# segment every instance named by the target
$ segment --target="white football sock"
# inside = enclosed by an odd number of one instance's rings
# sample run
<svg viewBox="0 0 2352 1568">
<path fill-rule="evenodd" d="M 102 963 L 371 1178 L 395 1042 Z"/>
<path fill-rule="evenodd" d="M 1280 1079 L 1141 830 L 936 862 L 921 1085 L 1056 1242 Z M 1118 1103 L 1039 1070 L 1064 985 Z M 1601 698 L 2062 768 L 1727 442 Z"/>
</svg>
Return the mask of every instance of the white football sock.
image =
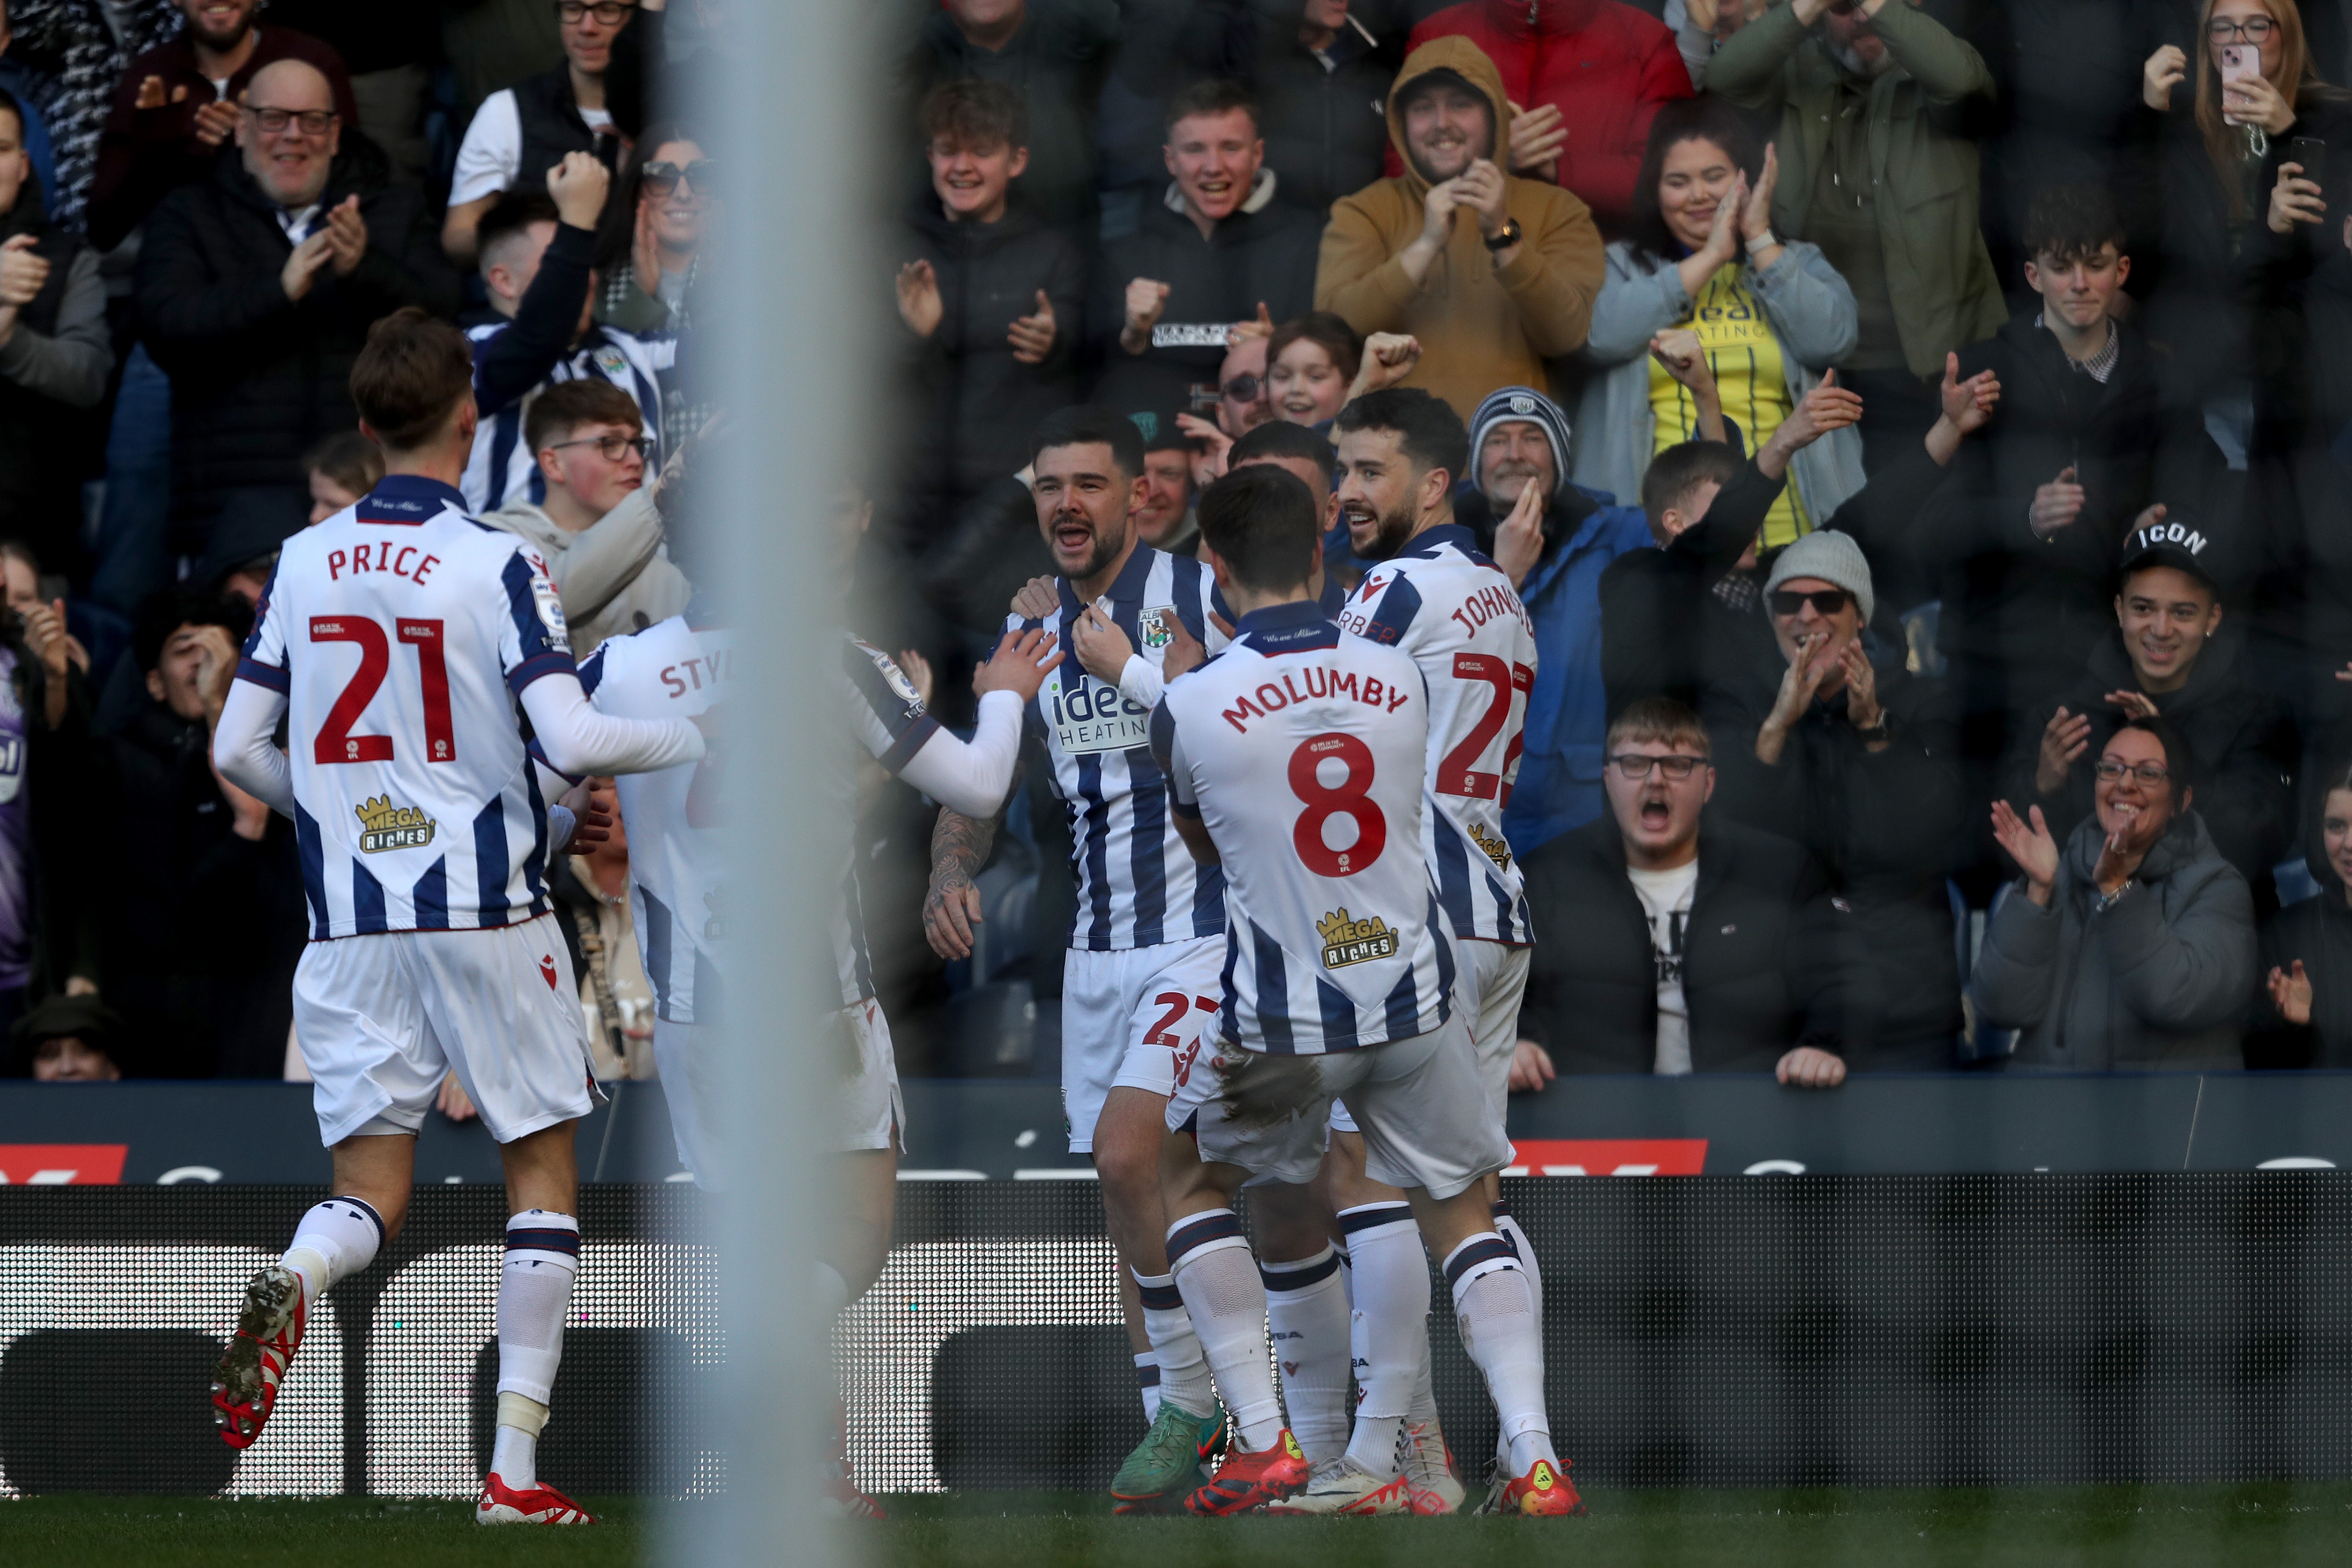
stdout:
<svg viewBox="0 0 2352 1568">
<path fill-rule="evenodd" d="M 1383 1203 L 1339 1210 L 1353 1267 L 1356 1303 L 1351 1321 L 1361 1326 L 1361 1361 L 1355 1371 L 1361 1392 L 1348 1451 L 1356 1462 L 1378 1476 L 1396 1473 L 1398 1440 L 1410 1408 L 1430 1304 L 1429 1270 L 1422 1241 L 1409 1205 Z"/>
<path fill-rule="evenodd" d="M 499 1394 L 498 1416 L 490 1469 L 510 1489 L 528 1491 L 535 1487 L 535 1445 L 549 1415 L 548 1406 L 521 1394 L 509 1392 Z"/>
<path fill-rule="evenodd" d="M 303 1215 L 281 1262 L 301 1279 L 306 1310 L 334 1282 L 365 1268 L 373 1259 L 385 1237 L 383 1221 L 370 1205 L 356 1197 L 334 1196 L 313 1206 Z"/>
<path fill-rule="evenodd" d="M 520 1419 L 521 1406 L 510 1406 L 505 1396 L 512 1393 L 541 1407 L 542 1423 L 562 1353 L 563 1325 L 578 1262 L 579 1227 L 575 1217 L 537 1209 L 516 1214 L 509 1222 L 497 1310 L 500 1404 L 499 1428 L 493 1468 L 509 1486 L 523 1489 L 536 1480 L 520 1480 L 502 1466 L 511 1462 L 530 1472 L 535 1465 L 536 1427 L 526 1430 Z"/>
<path fill-rule="evenodd" d="M 1155 1423 L 1161 1401 L 1160 1383 L 1160 1374 L 1156 1352 L 1148 1351 L 1132 1355 L 1147 1426 Z"/>
<path fill-rule="evenodd" d="M 1188 1215 L 1168 1227 L 1168 1249 L 1173 1279 L 1197 1331 L 1198 1342 L 1222 1391 L 1244 1448 L 1255 1450 L 1271 1447 L 1283 1429 L 1281 1405 L 1275 1384 L 1265 1325 L 1265 1293 L 1237 1216 L 1228 1208 Z M 1167 1368 L 1163 1361 L 1163 1396 L 1168 1396 Z"/>
<path fill-rule="evenodd" d="M 1511 1244 L 1527 1279 L 1537 1331 L 1537 1355 L 1541 1356 L 1544 1316 L 1542 1276 L 1532 1244 L 1502 1199 L 1496 1199 L 1490 1205 L 1496 1232 Z M 1496 1455 L 1498 1464 L 1508 1465 L 1512 1458 L 1509 1436 L 1498 1427 Z M 1522 1474 L 1527 1467 L 1521 1465 L 1512 1473 Z"/>
<path fill-rule="evenodd" d="M 1266 1294 L 1269 1324 L 1280 1371 L 1282 1391 L 1292 1430 L 1307 1459 L 1313 1464 L 1343 1451 L 1349 1441 L 1350 1317 L 1338 1248 L 1327 1245 L 1320 1253 L 1306 1260 L 1260 1266 Z"/>
<path fill-rule="evenodd" d="M 1507 1463 L 1511 1475 L 1523 1475 L 1539 1458 L 1558 1462 L 1550 1442 L 1544 1396 L 1541 1343 L 1525 1274 L 1508 1243 L 1493 1231 L 1474 1236 L 1460 1244 L 1445 1260 L 1444 1270 L 1455 1305 L 1462 1342 L 1487 1383 L 1509 1450 Z"/>
<path fill-rule="evenodd" d="M 1434 1397 L 1432 1360 L 1426 1320 L 1424 1321 L 1416 1371 L 1406 1422 L 1408 1435 L 1418 1433 L 1429 1447 L 1432 1457 L 1442 1465 L 1445 1458 L 1444 1440 L 1438 1405 Z"/>
<path fill-rule="evenodd" d="M 1171 1403 L 1194 1415 L 1208 1416 L 1214 1405 L 1214 1388 L 1201 1342 L 1172 1273 L 1160 1276 L 1134 1275 L 1141 1299 L 1146 1330 L 1159 1372 L 1156 1398 L 1150 1404 Z"/>
</svg>

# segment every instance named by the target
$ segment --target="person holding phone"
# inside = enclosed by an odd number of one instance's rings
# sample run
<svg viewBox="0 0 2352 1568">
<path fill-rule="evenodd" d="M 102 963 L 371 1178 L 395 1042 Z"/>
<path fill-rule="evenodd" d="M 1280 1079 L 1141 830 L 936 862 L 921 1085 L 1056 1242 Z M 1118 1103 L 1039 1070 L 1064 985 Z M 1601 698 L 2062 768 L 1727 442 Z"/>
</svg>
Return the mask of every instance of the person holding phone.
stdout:
<svg viewBox="0 0 2352 1568">
<path fill-rule="evenodd" d="M 2148 111 L 2164 117 L 2162 262 L 2148 280 L 2149 334 L 2173 349 L 2173 397 L 2201 408 L 2232 468 L 2244 468 L 2254 421 L 2251 325 L 2242 303 L 2243 265 L 2293 139 L 2332 140 L 2352 100 L 2320 79 L 2295 0 L 2203 0 L 2194 59 L 2174 44 L 2158 47 L 2144 62 L 2143 98 Z M 2188 112 L 2176 112 L 2174 99 L 2194 71 Z"/>
</svg>

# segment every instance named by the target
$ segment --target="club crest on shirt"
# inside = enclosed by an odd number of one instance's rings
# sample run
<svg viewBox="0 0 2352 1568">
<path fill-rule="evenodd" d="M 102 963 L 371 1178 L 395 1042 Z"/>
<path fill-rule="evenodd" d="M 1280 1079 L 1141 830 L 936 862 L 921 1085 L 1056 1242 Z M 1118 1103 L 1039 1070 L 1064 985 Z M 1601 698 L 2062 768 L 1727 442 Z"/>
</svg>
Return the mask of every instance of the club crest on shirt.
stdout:
<svg viewBox="0 0 2352 1568">
<path fill-rule="evenodd" d="M 387 795 L 380 795 L 353 808 L 363 827 L 360 845 L 363 853 L 370 854 L 429 846 L 438 825 L 416 807 L 394 805 Z"/>
<path fill-rule="evenodd" d="M 1139 629 L 1144 648 L 1158 650 L 1167 648 L 1173 642 L 1177 611 L 1172 606 L 1146 608 L 1139 617 Z"/>
<path fill-rule="evenodd" d="M 593 357 L 596 365 L 609 378 L 617 378 L 626 374 L 629 366 L 625 356 L 618 347 L 606 346 L 597 349 Z"/>
<path fill-rule="evenodd" d="M 1468 835 L 1477 847 L 1500 869 L 1508 870 L 1513 854 L 1507 840 L 1498 835 L 1493 835 L 1474 820 L 1467 826 Z"/>
<path fill-rule="evenodd" d="M 910 720 L 920 717 L 926 708 L 923 700 L 911 680 L 893 660 L 885 659 L 877 661 L 887 685 L 907 705 L 905 717 Z"/>
<path fill-rule="evenodd" d="M 1397 934 L 1377 915 L 1356 920 L 1344 906 L 1318 921 L 1318 929 L 1325 942 L 1321 961 L 1328 970 L 1394 956 L 1400 949 Z"/>
</svg>

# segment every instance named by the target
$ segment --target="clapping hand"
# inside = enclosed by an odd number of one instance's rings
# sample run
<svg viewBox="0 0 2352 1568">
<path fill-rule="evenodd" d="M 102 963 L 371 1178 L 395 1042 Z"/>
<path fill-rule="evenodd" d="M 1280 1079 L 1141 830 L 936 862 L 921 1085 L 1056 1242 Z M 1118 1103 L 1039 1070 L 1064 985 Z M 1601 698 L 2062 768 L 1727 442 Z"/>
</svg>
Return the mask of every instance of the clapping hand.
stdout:
<svg viewBox="0 0 2352 1568">
<path fill-rule="evenodd" d="M 1509 160 L 1513 174 L 1556 184 L 1556 163 L 1569 137 L 1559 104 L 1540 103 L 1531 111 L 1506 100 L 1511 120 L 1508 132 Z"/>
<path fill-rule="evenodd" d="M 1038 308 L 1034 313 L 1016 319 L 1009 325 L 1008 336 L 1016 362 L 1033 365 L 1043 363 L 1051 352 L 1056 335 L 1056 319 L 1046 292 L 1041 289 L 1034 295 Z"/>
<path fill-rule="evenodd" d="M 896 289 L 898 307 L 903 322 L 919 338 L 929 338 L 936 331 L 943 320 L 944 307 L 933 265 L 926 258 L 902 265 L 898 274 Z"/>
<path fill-rule="evenodd" d="M 2045 726 L 2038 752 L 2035 778 L 2036 793 L 2048 797 L 2059 794 L 2065 786 L 2072 767 L 2087 748 L 2092 723 L 2088 715 L 2074 715 L 2062 704 Z"/>
<path fill-rule="evenodd" d="M 280 285 L 289 301 L 299 301 L 307 296 L 320 271 L 328 267 L 333 259 L 331 229 L 321 229 L 314 233 L 291 249 L 281 269 Z"/>
<path fill-rule="evenodd" d="M 1956 352 L 1948 352 L 1946 372 L 1939 391 L 1942 414 L 1963 437 L 1972 433 L 1989 423 L 1997 407 L 2001 391 L 1996 374 L 1990 367 L 1963 381 L 1958 378 L 1958 359 Z"/>
<path fill-rule="evenodd" d="M 1997 843 L 2019 866 L 2028 880 L 2028 895 L 2037 905 L 2048 906 L 2059 868 L 2059 849 L 2048 828 L 2042 808 L 2037 805 L 2029 807 L 2030 823 L 2020 818 L 2007 801 L 1996 798 L 1991 806 L 1992 831 Z"/>
<path fill-rule="evenodd" d="M 2085 492 L 2077 480 L 2077 469 L 2070 464 L 2051 482 L 2037 488 L 2030 510 L 2030 525 L 2037 537 L 2044 538 L 2075 521 L 2084 505 Z"/>
<path fill-rule="evenodd" d="M 2147 695 L 2136 689 L 2117 689 L 2104 694 L 2104 700 L 2107 704 L 2122 709 L 2127 720 L 2155 719 L 2160 715 L 2157 706 Z"/>
<path fill-rule="evenodd" d="M 331 268 L 336 277 L 349 277 L 363 258 L 368 246 L 368 230 L 360 207 L 359 198 L 356 194 L 349 195 L 329 212 L 324 233 L 328 238 Z"/>
<path fill-rule="evenodd" d="M 199 106 L 195 111 L 192 124 L 192 132 L 199 142 L 210 149 L 224 145 L 235 132 L 239 115 L 239 105 L 233 100 L 220 100 Z"/>
<path fill-rule="evenodd" d="M 2273 966 L 2267 977 L 2267 987 L 2272 1002 L 2286 1023 L 2300 1027 L 2309 1025 L 2312 1012 L 2313 988 L 2303 961 L 2294 960 L 2286 973 Z"/>
</svg>

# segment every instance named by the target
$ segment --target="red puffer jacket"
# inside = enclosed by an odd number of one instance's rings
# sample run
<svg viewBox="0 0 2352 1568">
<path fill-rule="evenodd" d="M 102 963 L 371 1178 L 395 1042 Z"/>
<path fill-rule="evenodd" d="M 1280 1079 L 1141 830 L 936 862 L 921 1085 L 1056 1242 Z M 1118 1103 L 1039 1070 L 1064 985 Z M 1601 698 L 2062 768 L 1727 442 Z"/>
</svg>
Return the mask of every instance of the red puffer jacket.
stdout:
<svg viewBox="0 0 2352 1568">
<path fill-rule="evenodd" d="M 1464 0 L 1430 16 L 1411 33 L 1409 50 L 1443 36 L 1464 36 L 1487 54 L 1500 71 L 1508 99 L 1524 110 L 1549 102 L 1559 106 L 1569 138 L 1557 163 L 1557 183 L 1583 199 L 1605 231 L 1622 230 L 1655 108 L 1665 100 L 1692 96 L 1691 83 L 1670 31 L 1653 16 L 1620 0 Z M 1392 176 L 1403 171 L 1392 149 L 1386 171 Z"/>
</svg>

